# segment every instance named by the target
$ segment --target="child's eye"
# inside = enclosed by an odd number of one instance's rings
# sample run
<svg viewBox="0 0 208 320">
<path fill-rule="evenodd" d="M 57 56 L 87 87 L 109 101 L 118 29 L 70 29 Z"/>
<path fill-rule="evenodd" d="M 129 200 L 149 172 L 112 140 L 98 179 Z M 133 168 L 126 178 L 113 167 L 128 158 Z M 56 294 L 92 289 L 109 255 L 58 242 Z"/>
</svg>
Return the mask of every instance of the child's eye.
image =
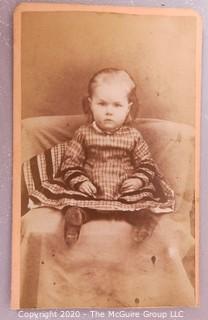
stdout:
<svg viewBox="0 0 208 320">
<path fill-rule="evenodd" d="M 117 107 L 122 107 L 122 104 L 120 103 L 116 103 L 118 102 L 114 103 L 114 106 Z"/>
<path fill-rule="evenodd" d="M 102 106 L 106 106 L 108 104 L 104 101 L 100 101 L 99 103 L 98 101 L 98 105 Z"/>
</svg>

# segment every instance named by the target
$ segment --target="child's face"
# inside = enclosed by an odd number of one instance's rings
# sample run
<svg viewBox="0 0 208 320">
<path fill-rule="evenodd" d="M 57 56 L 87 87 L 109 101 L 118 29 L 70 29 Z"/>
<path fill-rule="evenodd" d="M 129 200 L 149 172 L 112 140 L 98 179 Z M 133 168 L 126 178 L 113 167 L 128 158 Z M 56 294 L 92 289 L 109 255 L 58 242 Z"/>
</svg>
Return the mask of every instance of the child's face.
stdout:
<svg viewBox="0 0 208 320">
<path fill-rule="evenodd" d="M 130 110 L 131 105 L 128 101 L 127 90 L 125 86 L 120 85 L 114 81 L 115 82 L 106 82 L 96 86 L 93 92 L 92 98 L 89 98 L 90 105 L 93 116 L 96 123 L 101 129 L 109 131 L 117 129 L 123 125 L 127 117 Z"/>
</svg>

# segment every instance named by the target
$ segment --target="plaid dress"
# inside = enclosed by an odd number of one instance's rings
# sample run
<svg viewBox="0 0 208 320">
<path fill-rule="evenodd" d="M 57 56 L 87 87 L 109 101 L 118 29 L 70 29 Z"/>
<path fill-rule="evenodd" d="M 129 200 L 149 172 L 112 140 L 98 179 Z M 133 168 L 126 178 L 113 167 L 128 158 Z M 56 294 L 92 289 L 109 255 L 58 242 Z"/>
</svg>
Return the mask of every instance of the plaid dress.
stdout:
<svg viewBox="0 0 208 320">
<path fill-rule="evenodd" d="M 132 127 L 124 126 L 112 133 L 106 133 L 97 128 L 94 124 L 81 126 L 75 133 L 73 138 L 63 144 L 60 144 L 33 158 L 23 164 L 24 176 L 30 199 L 31 204 L 39 207 L 44 206 L 60 209 L 70 206 L 76 206 L 84 208 L 90 208 L 98 210 L 113 211 L 138 211 L 144 209 L 148 209 L 155 213 L 170 212 L 174 211 L 174 192 L 165 181 L 158 169 L 152 158 L 148 147 L 142 136 L 138 130 Z M 130 178 L 140 178 L 142 182 L 142 186 L 139 190 L 123 194 L 121 192 L 121 186 L 124 180 Z M 97 192 L 94 197 L 85 194 L 79 191 L 79 186 L 85 181 L 90 181 L 95 185 Z"/>
</svg>

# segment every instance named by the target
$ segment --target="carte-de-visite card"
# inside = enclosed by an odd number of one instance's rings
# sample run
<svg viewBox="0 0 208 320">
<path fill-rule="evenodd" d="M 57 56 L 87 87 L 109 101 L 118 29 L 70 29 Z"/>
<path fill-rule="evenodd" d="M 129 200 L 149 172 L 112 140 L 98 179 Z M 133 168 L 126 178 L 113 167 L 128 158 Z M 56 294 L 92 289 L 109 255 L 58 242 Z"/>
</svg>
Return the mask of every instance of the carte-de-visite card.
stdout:
<svg viewBox="0 0 208 320">
<path fill-rule="evenodd" d="M 199 181 L 200 89 L 202 30 L 200 16 L 190 9 L 153 8 L 24 3 L 17 7 L 14 16 L 14 100 L 13 221 L 12 308 L 45 308 L 121 308 L 130 316 L 135 317 L 134 311 L 143 316 L 139 308 L 160 307 L 196 307 L 199 303 Z M 80 317 L 85 315 L 78 311 Z"/>
</svg>

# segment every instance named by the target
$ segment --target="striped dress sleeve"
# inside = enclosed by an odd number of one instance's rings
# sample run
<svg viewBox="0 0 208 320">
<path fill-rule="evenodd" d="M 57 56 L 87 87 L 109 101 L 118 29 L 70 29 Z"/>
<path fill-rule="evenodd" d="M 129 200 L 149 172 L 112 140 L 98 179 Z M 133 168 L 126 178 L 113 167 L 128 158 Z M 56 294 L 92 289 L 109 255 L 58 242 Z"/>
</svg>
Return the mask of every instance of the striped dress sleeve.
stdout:
<svg viewBox="0 0 208 320">
<path fill-rule="evenodd" d="M 66 150 L 65 156 L 60 169 L 60 174 L 63 179 L 68 187 L 72 188 L 73 190 L 77 190 L 81 184 L 85 181 L 89 181 L 89 180 L 85 173 L 83 169 L 83 165 L 86 157 L 84 143 L 84 136 L 82 128 L 79 128 L 75 133 L 73 138 L 68 143 Z"/>
<path fill-rule="evenodd" d="M 139 134 L 136 139 L 134 147 L 132 154 L 132 158 L 135 170 L 135 171 L 131 177 L 135 178 L 139 178 L 142 182 L 143 183 L 143 187 L 147 186 L 154 178 L 155 177 L 156 169 L 155 164 L 153 160 L 147 144 L 143 138 L 141 134 Z"/>
</svg>

